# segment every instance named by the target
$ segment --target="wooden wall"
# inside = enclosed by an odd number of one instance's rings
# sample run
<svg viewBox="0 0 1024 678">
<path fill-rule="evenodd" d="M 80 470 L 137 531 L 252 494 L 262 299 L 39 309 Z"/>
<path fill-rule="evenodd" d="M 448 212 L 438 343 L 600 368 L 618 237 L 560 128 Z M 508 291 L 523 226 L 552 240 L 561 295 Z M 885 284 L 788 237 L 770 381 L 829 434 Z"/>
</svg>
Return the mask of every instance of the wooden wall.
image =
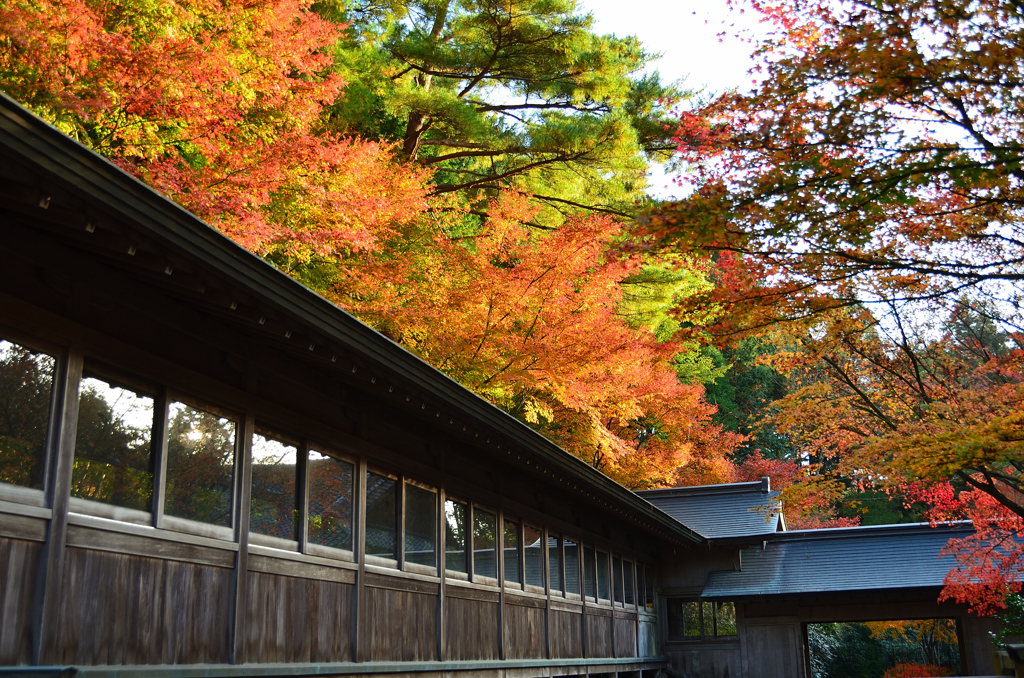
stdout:
<svg viewBox="0 0 1024 678">
<path fill-rule="evenodd" d="M 445 661 L 499 659 L 500 651 L 500 641 L 498 609 L 498 593 L 486 596 L 487 592 L 449 587 L 445 601 L 445 639 L 443 657 Z"/>
<path fill-rule="evenodd" d="M 59 662 L 66 664 L 135 664 L 226 663 L 229 658 L 229 617 L 231 570 L 191 563 L 68 547 L 65 552 L 59 623 Z"/>
<path fill-rule="evenodd" d="M 515 596 L 506 596 L 504 634 L 505 648 L 505 659 L 542 658 L 546 656 L 545 622 L 545 603 L 537 599 Z"/>
<path fill-rule="evenodd" d="M 39 564 L 40 551 L 42 547 L 40 543 L 16 539 L 0 538 L 0 665 L 27 665 L 31 659 L 31 622 L 34 584 Z"/>
</svg>

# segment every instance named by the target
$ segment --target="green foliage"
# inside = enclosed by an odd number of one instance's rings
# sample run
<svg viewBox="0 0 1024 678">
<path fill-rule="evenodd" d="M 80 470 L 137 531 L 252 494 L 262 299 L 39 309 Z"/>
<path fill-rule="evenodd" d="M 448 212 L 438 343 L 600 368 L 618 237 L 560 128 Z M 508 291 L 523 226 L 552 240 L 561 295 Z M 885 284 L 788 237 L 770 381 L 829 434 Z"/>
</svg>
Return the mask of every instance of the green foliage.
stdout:
<svg viewBox="0 0 1024 678">
<path fill-rule="evenodd" d="M 991 634 L 994 642 L 998 647 L 1010 641 L 1011 637 L 1019 637 L 1024 636 L 1024 596 L 1019 592 L 1009 592 L 1004 599 L 1005 608 L 994 616 L 1001 624 L 1001 629 Z"/>
</svg>

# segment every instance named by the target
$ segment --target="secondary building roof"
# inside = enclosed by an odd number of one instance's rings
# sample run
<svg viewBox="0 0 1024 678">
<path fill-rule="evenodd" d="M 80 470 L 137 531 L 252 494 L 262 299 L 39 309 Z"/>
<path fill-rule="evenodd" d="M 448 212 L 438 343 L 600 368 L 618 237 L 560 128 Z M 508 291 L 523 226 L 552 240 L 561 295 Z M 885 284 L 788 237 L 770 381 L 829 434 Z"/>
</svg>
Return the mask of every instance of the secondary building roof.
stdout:
<svg viewBox="0 0 1024 678">
<path fill-rule="evenodd" d="M 781 503 L 778 499 L 780 492 L 771 492 L 769 479 L 764 477 L 761 481 L 652 490 L 638 492 L 639 495 L 680 522 L 692 528 L 708 539 L 728 539 L 760 536 L 777 532 L 785 529 Z"/>
<path fill-rule="evenodd" d="M 860 592 L 876 590 L 941 587 L 947 574 L 954 564 L 953 557 L 939 555 L 950 539 L 966 537 L 974 531 L 970 523 L 954 523 L 933 527 L 928 523 L 791 531 L 768 536 L 762 544 L 741 551 L 741 571 L 716 571 L 709 576 L 702 595 L 706 599 L 727 599 L 829 592 Z"/>
</svg>

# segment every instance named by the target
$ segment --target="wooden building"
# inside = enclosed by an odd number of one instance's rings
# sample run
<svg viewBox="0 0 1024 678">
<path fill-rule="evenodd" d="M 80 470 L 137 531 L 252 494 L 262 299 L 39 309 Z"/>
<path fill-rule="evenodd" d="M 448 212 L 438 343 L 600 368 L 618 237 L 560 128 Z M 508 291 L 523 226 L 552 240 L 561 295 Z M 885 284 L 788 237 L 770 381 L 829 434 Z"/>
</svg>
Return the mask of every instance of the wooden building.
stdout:
<svg viewBox="0 0 1024 678">
<path fill-rule="evenodd" d="M 728 584 L 766 539 L 787 538 L 781 518 L 756 519 L 723 488 L 638 495 L 623 488 L 238 246 L 183 210 L 0 94 L 0 673 L 77 671 L 83 675 L 264 676 L 304 675 L 541 676 L 666 672 L 677 676 L 806 675 L 799 637 L 786 647 L 763 646 L 766 667 L 779 655 L 783 672 L 753 669 L 754 638 L 766 637 L 755 611 L 770 607 L 781 633 L 798 633 L 802 612 L 779 612 L 771 592 L 749 579 L 750 604 Z M 673 636 L 671 606 L 705 596 L 714 614 L 735 614 L 735 637 Z M 740 490 L 761 497 L 769 488 L 758 483 Z M 672 504 L 706 502 L 694 512 Z"/>
</svg>

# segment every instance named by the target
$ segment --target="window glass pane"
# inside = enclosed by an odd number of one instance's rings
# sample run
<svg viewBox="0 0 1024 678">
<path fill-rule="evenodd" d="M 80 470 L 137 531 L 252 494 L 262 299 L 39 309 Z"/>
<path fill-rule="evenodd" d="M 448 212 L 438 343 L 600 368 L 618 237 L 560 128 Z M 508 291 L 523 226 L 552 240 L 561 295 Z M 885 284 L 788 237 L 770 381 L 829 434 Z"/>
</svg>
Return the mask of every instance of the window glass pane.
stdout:
<svg viewBox="0 0 1024 678">
<path fill-rule="evenodd" d="M 449 499 L 445 503 L 446 537 L 446 569 L 455 572 L 468 573 L 466 556 L 467 536 L 467 504 Z"/>
<path fill-rule="evenodd" d="M 149 511 L 152 497 L 153 479 L 151 463 L 151 441 L 154 412 L 154 401 L 152 397 L 86 373 L 79 386 L 79 412 L 71 492 L 73 496 L 137 510 Z"/>
<path fill-rule="evenodd" d="M 677 639 L 696 638 L 701 637 L 700 612 L 700 606 L 698 602 L 693 600 L 671 599 L 668 602 L 668 637 Z"/>
<path fill-rule="evenodd" d="M 308 539 L 310 543 L 352 551 L 352 537 L 354 465 L 346 461 L 324 455 L 314 450 L 310 450 L 307 470 L 309 477 L 308 523 Z"/>
<path fill-rule="evenodd" d="M 586 596 L 592 598 L 596 598 L 597 587 L 596 586 L 596 573 L 595 569 L 596 561 L 595 550 L 587 546 L 584 550 L 584 568 Z"/>
<path fill-rule="evenodd" d="M 539 587 L 544 587 L 543 571 L 544 553 L 542 541 L 542 531 L 538 528 L 524 524 L 524 529 L 525 577 L 526 584 Z"/>
<path fill-rule="evenodd" d="M 296 493 L 297 447 L 259 432 L 253 434 L 252 447 L 252 477 L 250 511 L 250 532 L 292 540 L 296 539 L 296 524 L 298 515 Z"/>
<path fill-rule="evenodd" d="M 169 403 L 166 492 L 164 510 L 167 515 L 228 527 L 232 525 L 232 508 L 236 426 L 235 422 L 179 402 Z"/>
<path fill-rule="evenodd" d="M 518 524 L 510 520 L 504 520 L 503 544 L 504 576 L 506 582 L 521 584 L 519 561 L 519 543 Z"/>
<path fill-rule="evenodd" d="M 550 587 L 553 592 L 562 592 L 562 560 L 558 537 L 549 536 L 548 543 L 548 555 L 549 567 Z"/>
<path fill-rule="evenodd" d="M 655 580 L 653 571 L 649 566 L 644 566 L 645 598 L 644 602 L 647 609 L 652 611 L 654 608 L 655 596 Z"/>
<path fill-rule="evenodd" d="M 623 601 L 622 563 L 621 558 L 617 556 L 614 556 L 612 562 L 613 599 L 617 603 L 622 603 Z"/>
<path fill-rule="evenodd" d="M 579 553 L 579 545 L 573 541 L 566 539 L 564 544 L 565 564 L 565 592 L 580 595 Z"/>
<path fill-rule="evenodd" d="M 405 483 L 405 518 L 404 557 L 407 562 L 436 568 L 436 531 L 437 497 L 436 493 L 409 483 Z"/>
<path fill-rule="evenodd" d="M 397 560 L 396 517 L 397 482 L 393 479 L 371 472 L 367 472 L 366 493 L 366 525 L 365 548 L 366 554 Z"/>
<path fill-rule="evenodd" d="M 496 515 L 474 507 L 473 514 L 474 528 L 473 543 L 474 575 L 497 579 L 496 526 Z"/>
<path fill-rule="evenodd" d="M 41 490 L 45 455 L 45 445 L 49 414 L 55 359 L 48 355 L 32 351 L 22 346 L 0 339 L 0 481 Z"/>
<path fill-rule="evenodd" d="M 714 636 L 714 614 L 713 603 L 707 602 L 702 602 L 702 609 L 703 635 L 708 636 Z"/>
<path fill-rule="evenodd" d="M 733 636 L 737 635 L 737 630 L 735 604 L 732 602 L 721 602 L 716 604 L 716 636 Z"/>
<path fill-rule="evenodd" d="M 609 598 L 610 594 L 609 567 L 609 559 L 608 554 L 598 551 L 597 554 L 597 584 L 598 598 L 605 599 Z"/>
<path fill-rule="evenodd" d="M 633 563 L 624 559 L 623 564 L 624 601 L 627 606 L 635 606 L 634 585 L 634 576 Z"/>
</svg>

